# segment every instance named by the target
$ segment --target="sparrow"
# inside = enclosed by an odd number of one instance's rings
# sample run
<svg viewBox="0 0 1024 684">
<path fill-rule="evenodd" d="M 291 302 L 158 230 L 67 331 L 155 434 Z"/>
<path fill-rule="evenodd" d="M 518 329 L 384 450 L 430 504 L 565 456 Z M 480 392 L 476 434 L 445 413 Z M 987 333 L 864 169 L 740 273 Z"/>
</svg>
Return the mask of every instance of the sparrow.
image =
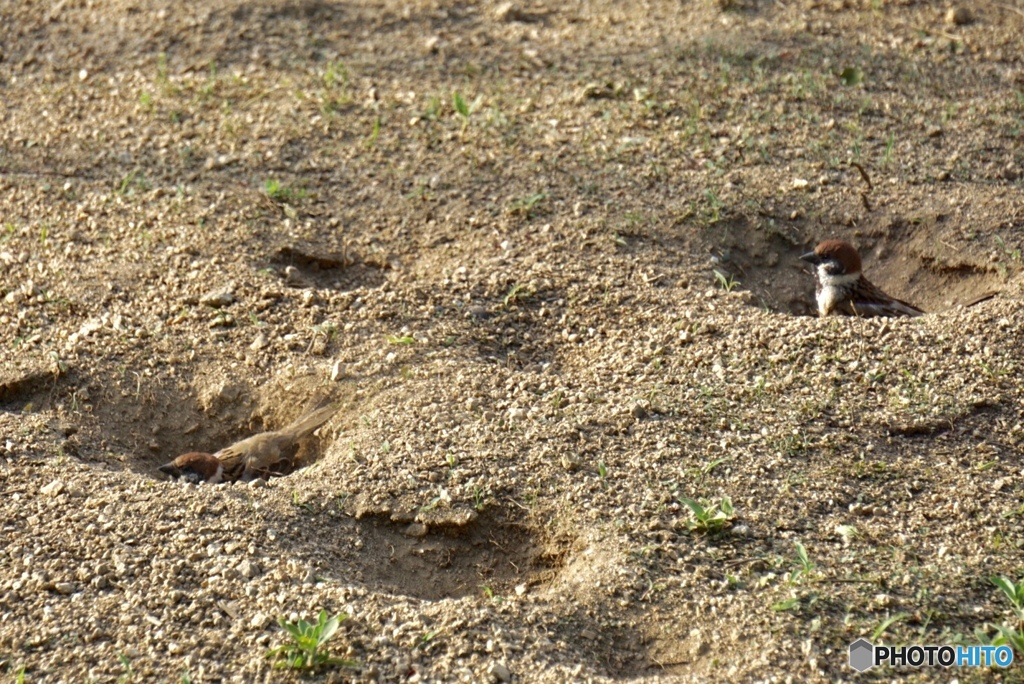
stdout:
<svg viewBox="0 0 1024 684">
<path fill-rule="evenodd" d="M 862 272 L 861 260 L 857 251 L 850 243 L 840 240 L 826 240 L 817 245 L 813 252 L 802 255 L 801 259 L 810 263 L 816 267 L 816 297 L 819 315 L 823 317 L 832 314 L 866 317 L 914 317 L 924 315 L 924 311 L 912 305 L 889 296 L 865 278 Z"/>
<path fill-rule="evenodd" d="M 337 406 L 328 406 L 308 412 L 281 430 L 261 433 L 235 443 L 213 454 L 198 452 L 190 452 L 179 456 L 158 469 L 174 478 L 181 479 L 195 484 L 202 482 L 214 484 L 222 482 L 248 481 L 280 472 L 281 467 L 290 466 L 298 451 L 298 442 L 329 420 L 337 410 Z"/>
</svg>

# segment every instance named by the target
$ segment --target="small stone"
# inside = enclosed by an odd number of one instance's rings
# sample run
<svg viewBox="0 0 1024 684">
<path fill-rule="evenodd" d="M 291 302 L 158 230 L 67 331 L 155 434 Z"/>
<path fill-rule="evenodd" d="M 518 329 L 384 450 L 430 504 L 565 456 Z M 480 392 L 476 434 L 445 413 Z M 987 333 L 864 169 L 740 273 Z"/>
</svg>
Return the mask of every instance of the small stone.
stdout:
<svg viewBox="0 0 1024 684">
<path fill-rule="evenodd" d="M 268 339 L 264 333 L 261 332 L 256 335 L 249 347 L 252 351 L 258 351 L 263 349 L 268 345 Z"/>
<path fill-rule="evenodd" d="M 936 125 L 932 125 L 927 128 L 925 133 L 926 137 L 933 138 L 939 137 L 943 135 L 943 130 L 940 126 Z"/>
<path fill-rule="evenodd" d="M 248 483 L 248 487 L 256 489 L 259 488 L 266 488 L 268 485 L 267 481 L 263 478 L 256 478 Z"/>
<path fill-rule="evenodd" d="M 255 614 L 250 621 L 250 627 L 255 630 L 261 630 L 265 628 L 269 621 L 269 617 L 261 612 Z"/>
<path fill-rule="evenodd" d="M 230 314 L 222 313 L 216 316 L 209 324 L 209 328 L 226 327 L 232 327 L 236 324 L 234 319 Z"/>
<path fill-rule="evenodd" d="M 200 298 L 200 304 L 214 308 L 221 308 L 229 305 L 235 301 L 233 293 L 228 289 L 222 289 L 220 290 L 212 291 L 205 294 Z"/>
<path fill-rule="evenodd" d="M 344 375 L 344 364 L 340 361 L 336 361 L 332 366 L 330 375 L 330 379 L 332 382 L 336 382 L 340 380 Z"/>
<path fill-rule="evenodd" d="M 284 270 L 284 280 L 290 285 L 297 287 L 308 287 L 309 283 L 298 268 L 292 265 L 288 265 Z"/>
<path fill-rule="evenodd" d="M 417 538 L 422 538 L 426 536 L 428 532 L 428 526 L 422 523 L 415 522 L 410 524 L 403 530 L 403 534 L 410 537 Z"/>
<path fill-rule="evenodd" d="M 635 419 L 642 420 L 648 416 L 648 410 L 645 406 L 643 401 L 636 401 L 630 409 L 630 413 Z"/>
<path fill-rule="evenodd" d="M 515 586 L 515 592 L 517 596 L 524 596 L 528 590 L 528 586 L 525 584 L 520 584 Z"/>
<path fill-rule="evenodd" d="M 580 467 L 579 459 L 573 454 L 564 453 L 561 458 L 560 462 L 563 468 L 568 472 L 576 472 Z"/>
<path fill-rule="evenodd" d="M 495 19 L 500 22 L 526 21 L 530 18 L 513 2 L 505 2 L 498 6 L 494 13 Z"/>
<path fill-rule="evenodd" d="M 508 415 L 510 420 L 515 421 L 520 421 L 526 419 L 527 413 L 524 408 L 515 408 L 509 409 Z"/>
<path fill-rule="evenodd" d="M 56 582 L 53 586 L 54 590 L 63 595 L 68 595 L 74 592 L 75 588 L 73 583 L 69 582 Z"/>
<path fill-rule="evenodd" d="M 222 154 L 220 155 L 212 156 L 206 159 L 204 163 L 204 170 L 213 170 L 221 168 L 227 165 L 233 161 L 233 159 L 230 155 Z"/>
<path fill-rule="evenodd" d="M 258 573 L 258 567 L 248 559 L 244 559 L 235 568 L 239 575 L 247 579 L 253 579 Z"/>
<path fill-rule="evenodd" d="M 511 673 L 507 667 L 503 663 L 497 662 L 492 662 L 487 671 L 488 674 L 493 682 L 507 682 L 511 680 Z"/>
<path fill-rule="evenodd" d="M 40 493 L 45 496 L 52 497 L 61 493 L 64 488 L 63 482 L 59 480 L 54 480 L 40 489 Z"/>
<path fill-rule="evenodd" d="M 950 7 L 945 16 L 945 20 L 947 24 L 960 26 L 972 23 L 974 20 L 973 13 L 966 7 Z"/>
</svg>

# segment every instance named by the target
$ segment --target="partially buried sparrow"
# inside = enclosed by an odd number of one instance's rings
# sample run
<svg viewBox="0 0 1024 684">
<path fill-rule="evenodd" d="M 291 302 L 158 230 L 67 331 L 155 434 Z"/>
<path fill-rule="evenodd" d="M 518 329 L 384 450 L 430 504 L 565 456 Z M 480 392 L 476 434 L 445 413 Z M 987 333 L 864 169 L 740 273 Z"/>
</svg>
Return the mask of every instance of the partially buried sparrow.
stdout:
<svg viewBox="0 0 1024 684">
<path fill-rule="evenodd" d="M 173 477 L 194 483 L 202 482 L 215 483 L 251 480 L 276 473 L 281 467 L 291 465 L 298 451 L 300 441 L 329 420 L 338 408 L 334 406 L 327 406 L 307 413 L 281 430 L 261 433 L 240 441 L 213 454 L 194 452 L 185 453 L 159 468 L 163 472 Z"/>
<path fill-rule="evenodd" d="M 850 243 L 840 240 L 827 240 L 817 245 L 813 252 L 802 255 L 801 259 L 815 265 L 816 285 L 816 297 L 819 315 L 824 317 L 833 314 L 866 317 L 912 317 L 924 315 L 924 311 L 912 305 L 889 296 L 865 278 L 862 272 L 861 259 L 856 249 Z"/>
</svg>

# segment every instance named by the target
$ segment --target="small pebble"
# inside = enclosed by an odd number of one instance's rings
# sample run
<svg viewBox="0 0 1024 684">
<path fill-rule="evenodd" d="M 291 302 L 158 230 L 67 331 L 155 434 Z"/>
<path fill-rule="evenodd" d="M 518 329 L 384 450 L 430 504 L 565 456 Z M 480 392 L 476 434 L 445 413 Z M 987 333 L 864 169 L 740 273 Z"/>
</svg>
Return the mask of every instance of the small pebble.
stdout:
<svg viewBox="0 0 1024 684">
<path fill-rule="evenodd" d="M 974 21 L 973 13 L 966 7 L 960 6 L 949 8 L 945 16 L 945 20 L 947 24 L 960 26 L 969 24 Z"/>
<path fill-rule="evenodd" d="M 492 662 L 487 671 L 493 682 L 507 682 L 511 680 L 511 674 L 508 668 L 503 663 L 497 662 Z"/>
</svg>

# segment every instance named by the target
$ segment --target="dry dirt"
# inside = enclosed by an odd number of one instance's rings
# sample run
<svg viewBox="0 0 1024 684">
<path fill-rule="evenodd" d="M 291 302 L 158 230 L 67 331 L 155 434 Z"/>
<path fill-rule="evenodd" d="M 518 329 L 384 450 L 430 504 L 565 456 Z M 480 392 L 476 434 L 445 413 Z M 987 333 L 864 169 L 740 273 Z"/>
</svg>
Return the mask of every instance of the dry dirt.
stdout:
<svg viewBox="0 0 1024 684">
<path fill-rule="evenodd" d="M 1018 622 L 990 576 L 1023 576 L 1021 276 L 1024 101 L 1024 5 L 979 1 L 948 23 L 946 6 L 913 0 L 584 2 L 233 1 L 67 0 L 57 3 L 1 1 L 0 15 L 0 677 L 25 682 L 298 681 L 264 655 L 287 640 L 276 620 L 347 614 L 328 650 L 355 665 L 315 672 L 313 681 L 834 681 L 852 678 L 846 646 L 860 636 L 886 643 L 974 643 Z M 194 486 L 163 480 L 156 467 L 185 450 L 214 450 L 255 431 L 280 427 L 323 396 L 339 402 L 339 414 L 305 446 L 312 465 L 266 483 Z M 796 257 L 826 236 L 853 240 L 877 285 L 934 313 L 912 321 L 811 318 L 813 281 Z M 1020 680 L 1014 670 L 874 670 L 858 680 Z M 696 531 L 685 498 L 735 506 L 722 531 Z M 959 305 L 993 289 L 1000 295 L 972 308 Z"/>
</svg>

